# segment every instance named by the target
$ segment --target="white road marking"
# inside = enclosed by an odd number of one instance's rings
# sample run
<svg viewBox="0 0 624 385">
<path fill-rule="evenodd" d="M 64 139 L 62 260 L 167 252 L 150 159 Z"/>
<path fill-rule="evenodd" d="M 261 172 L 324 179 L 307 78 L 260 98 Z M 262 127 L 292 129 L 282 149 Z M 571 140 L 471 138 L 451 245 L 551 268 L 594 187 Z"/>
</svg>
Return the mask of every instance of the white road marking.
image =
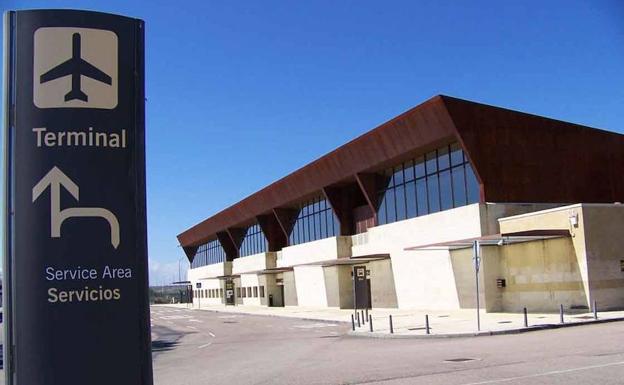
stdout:
<svg viewBox="0 0 624 385">
<path fill-rule="evenodd" d="M 294 326 L 295 328 L 308 329 L 317 328 L 334 327 L 338 325 L 334 324 L 320 323 L 316 323 L 314 324 L 302 325 L 298 325 Z"/>
<path fill-rule="evenodd" d="M 477 385 L 492 384 L 532 378 L 569 373 L 579 371 L 595 369 L 607 367 L 611 366 L 624 365 L 624 361 L 619 361 L 621 362 L 616 362 L 604 364 L 581 367 L 563 370 L 553 371 L 535 374 L 529 375 L 506 378 L 479 382 L 467 383 L 462 385 Z"/>
<path fill-rule="evenodd" d="M 171 316 L 166 316 L 160 317 L 161 319 L 166 320 L 183 319 L 187 319 L 191 318 L 191 316 L 185 315 L 175 315 Z"/>
<path fill-rule="evenodd" d="M 189 319 L 188 321 L 190 322 L 203 323 L 203 321 L 195 319 Z"/>
<path fill-rule="evenodd" d="M 195 327 L 193 326 L 188 326 L 188 328 L 195 330 L 199 330 Z"/>
<path fill-rule="evenodd" d="M 213 343 L 209 343 L 205 344 L 198 346 L 199 349 L 202 349 L 206 347 L 211 345 Z"/>
<path fill-rule="evenodd" d="M 215 334 L 209 331 L 208 334 L 212 337 L 214 338 L 215 336 Z"/>
</svg>

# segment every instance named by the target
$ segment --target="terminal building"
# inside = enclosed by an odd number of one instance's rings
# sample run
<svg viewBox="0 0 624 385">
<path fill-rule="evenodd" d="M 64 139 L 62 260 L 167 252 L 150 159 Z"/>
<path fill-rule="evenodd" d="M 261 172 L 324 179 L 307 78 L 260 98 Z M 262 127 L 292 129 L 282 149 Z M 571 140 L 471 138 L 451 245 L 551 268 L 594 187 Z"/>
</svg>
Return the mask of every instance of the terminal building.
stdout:
<svg viewBox="0 0 624 385">
<path fill-rule="evenodd" d="M 478 240 L 480 303 L 487 311 L 558 311 L 560 303 L 567 309 L 590 309 L 595 300 L 601 310 L 624 309 L 624 205 L 624 135 L 446 96 L 436 96 L 310 163 L 178 235 L 178 239 L 191 264 L 188 277 L 192 285 L 195 306 L 215 304 L 352 308 L 459 309 L 476 307 L 474 245 Z"/>
</svg>

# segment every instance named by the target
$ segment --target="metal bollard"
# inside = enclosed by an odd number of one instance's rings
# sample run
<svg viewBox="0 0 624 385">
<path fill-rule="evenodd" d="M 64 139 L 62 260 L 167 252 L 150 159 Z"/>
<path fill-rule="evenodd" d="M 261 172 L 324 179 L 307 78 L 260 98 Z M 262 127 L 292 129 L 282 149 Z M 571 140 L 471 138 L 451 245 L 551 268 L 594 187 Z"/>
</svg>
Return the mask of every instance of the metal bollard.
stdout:
<svg viewBox="0 0 624 385">
<path fill-rule="evenodd" d="M 369 319 L 368 320 L 369 324 L 369 328 L 370 332 L 373 332 L 373 326 L 372 319 L 372 315 L 369 315 Z"/>
<path fill-rule="evenodd" d="M 593 311 L 594 319 L 596 320 L 598 319 L 597 302 L 595 299 L 593 302 Z"/>
<path fill-rule="evenodd" d="M 355 331 L 355 320 L 353 314 L 351 314 L 352 332 L 353 331 Z"/>
<path fill-rule="evenodd" d="M 425 316 L 425 330 L 427 335 L 431 334 L 430 333 L 429 318 L 427 313 Z"/>
<path fill-rule="evenodd" d="M 365 318 L 364 314 L 364 310 L 361 310 L 362 323 L 364 324 L 368 321 L 367 320 L 368 317 Z"/>
<path fill-rule="evenodd" d="M 524 320 L 524 326 L 525 328 L 528 327 L 528 317 L 527 308 L 525 307 L 523 308 Z"/>
<path fill-rule="evenodd" d="M 564 313 L 563 306 L 564 305 L 560 304 L 560 323 L 563 324 L 564 322 Z"/>
<path fill-rule="evenodd" d="M 366 318 L 367 320 L 369 315 L 368 312 L 368 308 L 366 308 L 365 311 Z"/>
<path fill-rule="evenodd" d="M 358 329 L 360 327 L 361 327 L 360 317 L 359 312 L 356 312 L 357 320 Z"/>
<path fill-rule="evenodd" d="M 393 328 L 393 324 L 392 315 L 389 315 L 389 321 L 390 333 L 393 334 L 394 332 Z"/>
</svg>

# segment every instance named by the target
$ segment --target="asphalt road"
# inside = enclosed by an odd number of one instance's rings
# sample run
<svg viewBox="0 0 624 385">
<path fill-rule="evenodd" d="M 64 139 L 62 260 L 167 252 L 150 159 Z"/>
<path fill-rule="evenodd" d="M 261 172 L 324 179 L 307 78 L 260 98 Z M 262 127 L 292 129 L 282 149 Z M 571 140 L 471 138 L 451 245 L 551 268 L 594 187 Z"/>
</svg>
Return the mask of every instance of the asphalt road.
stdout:
<svg viewBox="0 0 624 385">
<path fill-rule="evenodd" d="M 379 384 L 475 385 L 496 384 L 522 385 L 549 384 L 598 384 L 603 385 L 624 384 L 624 323 L 620 322 L 500 336 L 444 339 L 371 339 L 344 335 L 351 325 L 323 323 L 303 320 L 163 308 L 153 308 L 152 312 L 155 383 L 159 385 L 256 384 Z"/>
</svg>

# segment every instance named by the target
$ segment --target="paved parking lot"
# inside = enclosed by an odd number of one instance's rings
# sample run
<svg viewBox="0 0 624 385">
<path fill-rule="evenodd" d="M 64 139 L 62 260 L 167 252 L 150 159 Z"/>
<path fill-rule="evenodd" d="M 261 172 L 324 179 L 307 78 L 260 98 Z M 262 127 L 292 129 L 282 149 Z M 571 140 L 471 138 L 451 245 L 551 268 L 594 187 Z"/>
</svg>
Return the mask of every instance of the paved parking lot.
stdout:
<svg viewBox="0 0 624 385">
<path fill-rule="evenodd" d="M 346 335 L 351 325 L 346 324 L 254 315 L 219 313 L 186 309 L 156 307 L 152 309 L 155 384 L 160 385 L 253 384 L 420 384 L 436 385 L 520 384 L 621 384 L 624 377 L 624 323 L 620 322 L 502 336 L 420 340 L 395 340 L 362 338 Z"/>
</svg>

